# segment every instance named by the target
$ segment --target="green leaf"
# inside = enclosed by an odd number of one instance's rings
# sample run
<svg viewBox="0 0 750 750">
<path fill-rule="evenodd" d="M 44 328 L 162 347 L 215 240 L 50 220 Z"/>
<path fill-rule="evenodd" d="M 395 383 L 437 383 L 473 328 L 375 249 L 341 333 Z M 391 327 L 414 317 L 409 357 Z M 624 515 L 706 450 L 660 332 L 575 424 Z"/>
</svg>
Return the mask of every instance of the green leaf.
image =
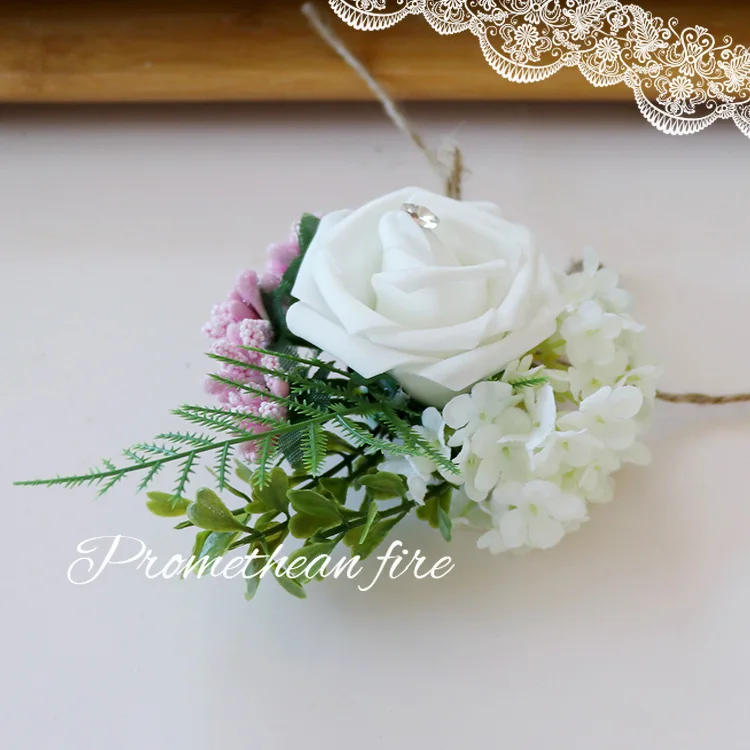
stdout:
<svg viewBox="0 0 750 750">
<path fill-rule="evenodd" d="M 264 503 L 254 500 L 245 505 L 245 511 L 251 514 L 259 514 L 266 513 L 269 509 Z"/>
<path fill-rule="evenodd" d="M 196 500 L 187 507 L 187 516 L 196 526 L 213 531 L 227 531 L 246 530 L 244 524 L 240 523 L 237 519 L 214 492 L 206 487 L 197 491 Z"/>
<path fill-rule="evenodd" d="M 438 508 L 442 509 L 447 514 L 449 509 L 453 490 L 451 484 L 445 483 L 429 493 L 423 505 L 417 508 L 416 513 L 417 517 L 427 522 L 434 528 L 439 528 L 440 524 Z"/>
<path fill-rule="evenodd" d="M 282 587 L 289 593 L 298 598 L 302 599 L 306 598 L 306 593 L 303 586 L 296 580 L 288 577 L 282 572 L 274 573 L 274 577 Z"/>
<path fill-rule="evenodd" d="M 230 544 L 239 536 L 239 532 L 210 532 L 203 545 L 201 554 L 212 560 L 225 554 L 228 549 Z"/>
<path fill-rule="evenodd" d="M 364 543 L 373 524 L 373 523 L 378 516 L 376 503 L 372 500 L 368 507 L 366 522 L 362 530 L 358 543 L 360 544 Z"/>
<path fill-rule="evenodd" d="M 316 233 L 320 223 L 320 219 L 316 216 L 308 213 L 304 213 L 300 220 L 297 232 L 300 249 L 300 255 L 304 255 L 309 247 Z"/>
<path fill-rule="evenodd" d="M 351 548 L 360 543 L 361 533 L 361 529 L 359 526 L 355 526 L 346 532 L 342 539 L 343 544 L 350 548 Z"/>
<path fill-rule="evenodd" d="M 313 490 L 289 490 L 288 497 L 292 506 L 297 513 L 303 513 L 318 518 L 324 524 L 333 524 L 339 521 L 341 517 L 336 504 L 331 500 L 323 495 Z"/>
<path fill-rule="evenodd" d="M 202 531 L 197 534 L 191 555 L 197 560 L 205 557 L 210 562 L 226 553 L 231 543 L 239 536 L 239 532 L 220 532 Z M 183 579 L 187 571 L 183 571 Z"/>
<path fill-rule="evenodd" d="M 325 494 L 330 496 L 333 500 L 342 505 L 346 503 L 348 491 L 351 484 L 349 479 L 342 477 L 334 478 L 322 478 L 318 480 L 318 486 Z"/>
<path fill-rule="evenodd" d="M 196 559 L 200 558 L 205 543 L 208 537 L 212 533 L 209 531 L 202 531 L 197 533 L 195 539 L 193 548 L 191 554 Z"/>
<path fill-rule="evenodd" d="M 309 425 L 305 428 L 302 436 L 301 445 L 303 453 L 303 463 L 305 470 L 313 476 L 317 476 L 327 456 L 327 434 L 319 423 Z"/>
<path fill-rule="evenodd" d="M 375 376 L 375 377 L 367 381 L 369 389 L 378 388 L 390 399 L 396 397 L 401 391 L 401 387 L 397 380 L 392 376 L 387 374 Z"/>
<path fill-rule="evenodd" d="M 330 524 L 326 523 L 319 518 L 305 513 L 295 513 L 289 521 L 289 530 L 292 536 L 299 539 L 308 539 L 320 531 L 330 528 L 338 523 L 338 518 Z"/>
<path fill-rule="evenodd" d="M 255 596 L 261 581 L 260 575 L 259 574 L 263 566 L 263 561 L 255 557 L 248 565 L 246 569 L 245 588 L 245 599 L 249 601 Z M 248 577 L 252 575 L 254 577 Z"/>
<path fill-rule="evenodd" d="M 252 480 L 252 485 L 259 488 L 265 487 L 269 482 L 269 468 L 273 461 L 279 449 L 278 441 L 271 431 L 267 431 L 264 437 L 259 438 L 256 442 L 258 447 L 257 466 L 253 474 Z"/>
<path fill-rule="evenodd" d="M 452 523 L 448 514 L 438 502 L 437 507 L 437 517 L 439 530 L 445 541 L 450 542 L 452 537 Z"/>
<path fill-rule="evenodd" d="M 156 515 L 162 517 L 176 517 L 185 515 L 187 508 L 191 501 L 185 498 L 180 497 L 176 497 L 169 493 L 159 492 L 148 492 L 146 505 L 149 510 Z"/>
<path fill-rule="evenodd" d="M 334 540 L 306 545 L 292 552 L 289 556 L 287 561 L 287 565 L 293 561 L 301 558 L 305 558 L 308 564 L 317 557 L 323 555 L 330 555 L 338 541 Z M 310 570 L 309 575 L 300 577 L 303 581 L 306 576 L 307 580 L 313 579 L 319 573 L 326 561 L 323 559 L 316 563 Z M 303 571 L 306 566 L 302 566 Z"/>
<path fill-rule="evenodd" d="M 194 466 L 196 461 L 197 451 L 192 451 L 187 454 L 179 466 L 178 474 L 178 478 L 176 483 L 174 495 L 177 496 L 182 496 L 191 476 L 194 472 Z"/>
<path fill-rule="evenodd" d="M 288 507 L 287 493 L 289 486 L 289 480 L 287 475 L 283 469 L 276 467 L 270 473 L 270 481 L 263 487 L 256 487 L 253 492 L 253 500 L 269 509 L 276 509 L 277 511 L 286 512 Z"/>
<path fill-rule="evenodd" d="M 288 534 L 288 527 L 285 528 L 265 537 L 263 546 L 265 553 L 271 555 L 273 551 L 282 545 Z"/>
<path fill-rule="evenodd" d="M 368 474 L 360 478 L 359 483 L 368 489 L 374 498 L 382 500 L 398 497 L 405 497 L 407 488 L 404 479 L 399 475 L 387 472 L 378 472 L 373 474 Z"/>
<path fill-rule="evenodd" d="M 280 511 L 276 510 L 272 510 L 262 514 L 257 520 L 255 524 L 255 530 L 262 531 L 272 526 L 275 519 L 279 515 Z"/>
<path fill-rule="evenodd" d="M 215 468 L 215 473 L 218 483 L 218 487 L 220 491 L 223 491 L 226 485 L 227 475 L 229 471 L 230 457 L 230 444 L 225 444 L 219 452 Z"/>
<path fill-rule="evenodd" d="M 236 466 L 235 471 L 236 476 L 248 484 L 252 484 L 253 472 L 244 464 L 237 462 Z"/>
<path fill-rule="evenodd" d="M 328 443 L 328 449 L 330 453 L 339 453 L 349 455 L 356 452 L 356 448 L 335 433 L 330 431 L 326 432 Z"/>
<path fill-rule="evenodd" d="M 228 491 L 231 494 L 241 499 L 246 503 L 250 503 L 250 497 L 246 494 L 239 490 L 235 487 L 227 483 L 225 483 L 224 489 Z"/>
<path fill-rule="evenodd" d="M 370 529 L 365 541 L 352 545 L 352 555 L 359 555 L 361 559 L 365 559 L 382 543 L 395 525 L 402 519 L 403 514 L 374 523 Z"/>
</svg>

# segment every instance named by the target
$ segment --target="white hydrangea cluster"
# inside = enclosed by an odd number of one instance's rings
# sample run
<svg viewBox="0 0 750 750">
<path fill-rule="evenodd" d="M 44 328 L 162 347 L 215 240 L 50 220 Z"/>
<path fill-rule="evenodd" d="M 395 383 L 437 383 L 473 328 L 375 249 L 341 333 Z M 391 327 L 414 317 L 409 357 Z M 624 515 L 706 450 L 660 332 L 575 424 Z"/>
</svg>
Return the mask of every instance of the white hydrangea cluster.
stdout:
<svg viewBox="0 0 750 750">
<path fill-rule="evenodd" d="M 558 319 L 556 333 L 533 352 L 508 366 L 500 378 L 476 384 L 469 392 L 451 399 L 440 414 L 434 407 L 425 411 L 421 430 L 457 462 L 461 473 L 450 511 L 455 523 L 465 523 L 483 530 L 477 545 L 495 552 L 553 548 L 567 532 L 575 530 L 587 519 L 587 504 L 607 502 L 613 498 L 613 474 L 624 463 L 646 464 L 650 459 L 647 448 L 638 440 L 648 423 L 660 370 L 643 355 L 643 328 L 629 316 L 633 296 L 620 288 L 617 272 L 601 267 L 594 253 L 587 253 L 579 270 L 559 276 L 558 283 L 566 306 Z M 396 468 L 407 476 L 413 496 L 421 502 L 437 467 L 419 458 Z"/>
</svg>

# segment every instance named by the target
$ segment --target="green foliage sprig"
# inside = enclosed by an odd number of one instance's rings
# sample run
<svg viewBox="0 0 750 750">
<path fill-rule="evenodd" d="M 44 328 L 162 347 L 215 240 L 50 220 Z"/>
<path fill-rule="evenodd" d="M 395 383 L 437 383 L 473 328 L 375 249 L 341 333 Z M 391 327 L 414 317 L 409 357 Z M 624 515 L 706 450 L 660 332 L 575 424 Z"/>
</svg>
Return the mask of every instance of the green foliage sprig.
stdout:
<svg viewBox="0 0 750 750">
<path fill-rule="evenodd" d="M 21 485 L 78 487 L 93 486 L 101 496 L 130 475 L 138 478 L 138 491 L 148 489 L 166 466 L 176 469 L 172 492 L 148 492 L 147 508 L 157 515 L 170 518 L 185 517 L 175 528 L 197 530 L 192 556 L 211 561 L 231 550 L 243 548 L 269 555 L 290 537 L 303 543 L 291 556 L 330 554 L 339 543 L 365 559 L 401 520 L 417 507 L 417 516 L 439 530 L 446 540 L 451 540 L 450 504 L 452 485 L 436 474 L 421 507 L 409 496 L 405 477 L 377 470 L 387 457 L 422 457 L 430 460 L 445 475 L 459 472 L 452 460 L 413 426 L 419 423 L 422 411 L 389 375 L 368 379 L 324 359 L 310 344 L 295 337 L 286 325 L 286 310 L 294 301 L 292 291 L 299 266 L 319 224 L 316 216 L 304 215 L 298 227 L 301 256 L 292 263 L 276 289 L 264 294 L 263 302 L 277 338 L 270 349 L 245 348 L 278 365 L 252 364 L 210 353 L 211 360 L 288 382 L 289 395 L 276 395 L 245 381 L 212 375 L 217 381 L 277 404 L 286 413 L 283 420 L 187 403 L 172 412 L 198 430 L 159 433 L 151 442 L 138 443 L 124 450 L 122 464 L 105 458 L 100 465 L 80 474 L 17 482 Z M 211 488 L 199 488 L 191 500 L 186 496 L 198 467 L 206 466 L 215 478 L 216 489 L 239 500 L 232 509 Z M 274 576 L 290 594 L 305 597 L 304 585 L 319 576 L 292 579 L 279 568 Z M 235 448 L 248 441 L 258 444 L 253 468 L 236 460 Z M 251 598 L 257 590 L 258 578 L 247 579 L 246 595 Z M 246 429 L 248 419 L 264 428 L 261 433 Z M 248 486 L 244 490 L 235 485 L 235 477 Z"/>
</svg>

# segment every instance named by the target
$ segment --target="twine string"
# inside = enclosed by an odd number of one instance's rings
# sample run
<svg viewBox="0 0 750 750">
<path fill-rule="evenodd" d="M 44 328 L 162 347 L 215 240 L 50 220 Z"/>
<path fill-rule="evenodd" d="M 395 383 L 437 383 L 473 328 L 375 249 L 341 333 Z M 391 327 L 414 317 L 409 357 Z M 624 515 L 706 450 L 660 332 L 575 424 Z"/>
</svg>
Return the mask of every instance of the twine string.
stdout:
<svg viewBox="0 0 750 750">
<path fill-rule="evenodd" d="M 670 393 L 657 390 L 656 397 L 663 401 L 673 403 L 687 403 L 701 405 L 718 405 L 734 403 L 750 402 L 750 393 L 744 393 L 717 395 L 712 395 L 700 393 Z"/>
<path fill-rule="evenodd" d="M 341 38 L 323 18 L 313 2 L 303 3 L 301 10 L 314 30 L 342 59 L 360 78 L 369 88 L 381 105 L 390 120 L 423 154 L 444 183 L 445 196 L 460 200 L 462 192 L 462 180 L 464 168 L 461 150 L 455 144 L 448 147 L 449 157 L 444 157 L 428 146 L 420 134 L 410 122 L 403 111 L 361 61 L 354 55 Z M 735 403 L 750 402 L 750 392 L 733 394 L 713 395 L 692 392 L 684 393 L 673 393 L 657 391 L 656 398 L 669 403 L 686 403 L 700 405 L 718 405 Z"/>
<path fill-rule="evenodd" d="M 446 157 L 429 147 L 401 109 L 380 83 L 346 45 L 342 39 L 324 19 L 313 2 L 303 4 L 301 10 L 312 27 L 318 34 L 366 84 L 379 102 L 390 120 L 422 153 L 443 182 L 445 195 L 451 198 L 460 199 L 463 167 L 460 149 L 454 145 L 449 147 L 450 154 Z"/>
</svg>

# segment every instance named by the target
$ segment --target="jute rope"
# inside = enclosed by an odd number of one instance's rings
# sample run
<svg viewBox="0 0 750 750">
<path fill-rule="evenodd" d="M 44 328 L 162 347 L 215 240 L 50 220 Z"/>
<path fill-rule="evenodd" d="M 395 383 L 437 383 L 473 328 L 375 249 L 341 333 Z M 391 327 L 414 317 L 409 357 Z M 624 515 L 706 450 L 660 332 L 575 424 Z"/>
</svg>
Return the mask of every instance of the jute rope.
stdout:
<svg viewBox="0 0 750 750">
<path fill-rule="evenodd" d="M 460 149 L 454 145 L 450 146 L 448 159 L 428 146 L 400 108 L 364 65 L 345 44 L 341 38 L 323 18 L 313 2 L 304 3 L 301 9 L 312 27 L 318 34 L 357 74 L 370 89 L 382 106 L 386 114 L 395 126 L 410 139 L 425 156 L 432 167 L 443 181 L 445 196 L 459 200 L 462 193 L 462 178 L 464 170 L 462 155 Z M 656 397 L 664 402 L 704 405 L 716 405 L 746 402 L 750 402 L 750 392 L 715 396 L 701 393 L 670 393 L 657 391 Z"/>
<path fill-rule="evenodd" d="M 341 38 L 323 18 L 314 3 L 308 2 L 303 5 L 301 9 L 312 27 L 318 34 L 362 80 L 370 89 L 382 106 L 386 114 L 395 126 L 411 140 L 424 155 L 432 167 L 444 182 L 445 195 L 456 200 L 461 198 L 462 159 L 460 150 L 455 146 L 450 147 L 450 156 L 448 160 L 427 145 L 422 137 L 409 121 L 405 114 L 359 59 L 354 55 Z"/>
<path fill-rule="evenodd" d="M 682 393 L 680 394 L 657 391 L 656 397 L 661 400 L 672 403 L 687 403 L 701 405 L 717 405 L 735 403 L 750 402 L 750 393 L 743 393 L 720 395 L 715 396 L 701 393 Z"/>
</svg>

